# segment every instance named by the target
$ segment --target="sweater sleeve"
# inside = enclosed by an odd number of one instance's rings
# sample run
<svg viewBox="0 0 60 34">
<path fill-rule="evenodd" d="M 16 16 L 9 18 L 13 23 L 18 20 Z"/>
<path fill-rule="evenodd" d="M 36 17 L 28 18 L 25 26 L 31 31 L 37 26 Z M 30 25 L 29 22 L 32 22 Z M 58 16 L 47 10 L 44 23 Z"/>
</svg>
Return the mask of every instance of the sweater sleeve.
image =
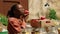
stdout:
<svg viewBox="0 0 60 34">
<path fill-rule="evenodd" d="M 13 19 L 10 19 L 8 20 L 9 22 L 16 32 L 20 32 L 21 30 L 20 25 L 17 20 Z"/>
</svg>

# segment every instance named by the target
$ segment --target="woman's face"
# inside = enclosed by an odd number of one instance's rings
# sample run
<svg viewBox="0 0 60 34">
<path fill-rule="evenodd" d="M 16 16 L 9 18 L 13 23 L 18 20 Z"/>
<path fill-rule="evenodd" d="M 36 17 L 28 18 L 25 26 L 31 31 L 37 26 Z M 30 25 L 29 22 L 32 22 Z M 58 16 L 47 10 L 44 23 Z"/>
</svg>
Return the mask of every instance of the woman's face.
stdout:
<svg viewBox="0 0 60 34">
<path fill-rule="evenodd" d="M 22 13 L 24 13 L 24 9 L 25 10 L 22 5 L 17 5 L 17 9 Z"/>
<path fill-rule="evenodd" d="M 18 4 L 17 6 L 17 10 L 14 11 L 14 15 L 17 16 L 24 15 L 24 9 L 22 5 Z"/>
</svg>

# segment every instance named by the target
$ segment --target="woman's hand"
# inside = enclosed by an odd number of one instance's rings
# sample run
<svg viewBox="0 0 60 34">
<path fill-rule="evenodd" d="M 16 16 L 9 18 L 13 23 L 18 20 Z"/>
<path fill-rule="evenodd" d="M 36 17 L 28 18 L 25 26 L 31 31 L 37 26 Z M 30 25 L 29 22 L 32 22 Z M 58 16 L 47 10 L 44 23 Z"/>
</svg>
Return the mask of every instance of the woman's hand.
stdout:
<svg viewBox="0 0 60 34">
<path fill-rule="evenodd" d="M 23 21 L 21 25 L 21 28 L 25 29 L 26 27 L 26 23 L 24 19 L 23 20 Z"/>
</svg>

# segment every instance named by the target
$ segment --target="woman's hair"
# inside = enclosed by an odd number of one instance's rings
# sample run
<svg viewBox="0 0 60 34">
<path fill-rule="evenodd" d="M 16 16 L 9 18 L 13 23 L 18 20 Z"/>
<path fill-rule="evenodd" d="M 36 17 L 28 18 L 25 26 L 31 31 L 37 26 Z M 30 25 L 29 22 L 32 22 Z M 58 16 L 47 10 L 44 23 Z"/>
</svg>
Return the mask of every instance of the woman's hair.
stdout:
<svg viewBox="0 0 60 34">
<path fill-rule="evenodd" d="M 14 12 L 17 8 L 16 7 L 17 5 L 15 3 L 15 6 L 14 4 L 8 12 L 7 16 L 12 17 L 14 17 Z"/>
</svg>

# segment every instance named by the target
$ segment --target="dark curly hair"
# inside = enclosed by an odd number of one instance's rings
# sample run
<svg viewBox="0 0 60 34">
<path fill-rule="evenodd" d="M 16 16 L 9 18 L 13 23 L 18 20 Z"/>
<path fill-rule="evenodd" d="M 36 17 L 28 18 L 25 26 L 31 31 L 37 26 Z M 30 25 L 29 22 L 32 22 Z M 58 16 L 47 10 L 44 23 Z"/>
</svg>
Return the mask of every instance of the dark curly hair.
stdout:
<svg viewBox="0 0 60 34">
<path fill-rule="evenodd" d="M 16 5 L 17 7 L 16 3 L 15 6 L 14 4 L 8 12 L 7 16 L 12 17 L 14 16 L 14 12 L 16 9 Z"/>
</svg>

